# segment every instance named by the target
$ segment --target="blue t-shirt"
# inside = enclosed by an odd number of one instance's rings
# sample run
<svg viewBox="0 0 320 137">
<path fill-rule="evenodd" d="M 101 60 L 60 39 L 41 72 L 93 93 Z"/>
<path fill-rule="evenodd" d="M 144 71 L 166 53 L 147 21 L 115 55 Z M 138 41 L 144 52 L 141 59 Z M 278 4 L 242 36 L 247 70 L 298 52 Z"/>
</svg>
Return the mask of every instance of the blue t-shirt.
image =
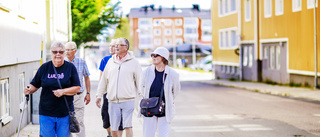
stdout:
<svg viewBox="0 0 320 137">
<path fill-rule="evenodd" d="M 99 68 L 99 70 L 103 71 L 108 61 L 112 56 L 112 55 L 108 56 L 105 56 L 101 61 Z"/>
<path fill-rule="evenodd" d="M 163 72 L 160 72 L 155 69 L 155 78 L 150 88 L 149 98 L 154 97 L 160 97 L 160 94 L 164 84 L 163 81 L 164 70 Z M 162 99 L 165 103 L 164 97 L 164 93 Z"/>
<path fill-rule="evenodd" d="M 30 84 L 31 84 L 37 88 L 38 88 L 42 87 L 41 96 L 40 94 L 39 114 L 42 115 L 54 117 L 64 117 L 68 115 L 68 110 L 63 96 L 59 98 L 54 95 L 52 91 L 55 90 L 60 89 L 53 66 L 52 60 L 48 62 L 44 63 L 38 70 L 35 76 L 31 82 Z M 67 61 L 64 61 L 64 63 L 61 67 L 56 67 L 56 69 L 62 88 L 66 88 L 74 86 L 80 86 L 80 81 L 77 72 L 76 67 L 71 63 Z M 73 96 L 66 96 L 67 101 L 72 112 L 74 110 L 73 103 Z"/>
</svg>

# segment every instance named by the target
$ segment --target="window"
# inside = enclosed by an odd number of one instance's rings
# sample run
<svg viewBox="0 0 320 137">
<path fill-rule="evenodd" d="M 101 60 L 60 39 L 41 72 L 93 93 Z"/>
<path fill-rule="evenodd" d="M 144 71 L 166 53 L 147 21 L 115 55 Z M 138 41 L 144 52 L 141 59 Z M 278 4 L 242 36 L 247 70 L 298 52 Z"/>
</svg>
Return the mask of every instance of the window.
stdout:
<svg viewBox="0 0 320 137">
<path fill-rule="evenodd" d="M 264 55 L 263 53 L 263 59 L 268 59 L 268 46 L 264 46 L 263 51 Z"/>
<path fill-rule="evenodd" d="M 253 53 L 252 46 L 249 46 L 248 49 L 248 67 L 252 67 L 253 61 Z"/>
<path fill-rule="evenodd" d="M 154 45 L 161 45 L 161 39 L 154 39 Z"/>
<path fill-rule="evenodd" d="M 318 7 L 318 0 L 308 0 L 307 3 L 307 8 L 309 9 L 314 8 L 314 5 L 316 1 L 316 7 Z"/>
<path fill-rule="evenodd" d="M 274 69 L 275 67 L 274 63 L 275 57 L 274 51 L 275 53 L 274 48 L 274 46 L 270 46 L 270 49 L 269 54 L 270 52 L 269 59 L 269 67 L 270 69 Z"/>
<path fill-rule="evenodd" d="M 275 8 L 276 12 L 275 10 L 275 15 L 283 15 L 283 9 L 284 5 L 283 0 L 276 0 L 275 3 Z"/>
<path fill-rule="evenodd" d="M 10 103 L 9 90 L 9 86 L 8 79 L 2 79 L 4 80 L 0 80 L 0 110 L 1 113 L 0 114 L 1 122 L 4 124 L 6 124 L 12 120 L 12 117 L 9 116 L 10 108 Z"/>
<path fill-rule="evenodd" d="M 236 4 L 237 0 L 220 0 L 219 3 L 219 16 L 224 16 L 232 14 L 237 12 Z"/>
<path fill-rule="evenodd" d="M 266 18 L 271 17 L 272 13 L 271 14 L 272 10 L 272 6 L 271 8 L 272 4 L 271 2 L 273 1 L 269 0 L 264 0 L 264 17 Z"/>
<path fill-rule="evenodd" d="M 226 73 L 228 73 L 229 75 L 230 71 L 230 66 L 226 66 Z"/>
<path fill-rule="evenodd" d="M 301 11 L 301 9 L 302 5 L 301 0 L 292 0 L 292 8 L 293 12 Z"/>
<path fill-rule="evenodd" d="M 164 43 L 166 44 L 164 45 L 171 45 L 172 44 L 172 40 L 170 39 L 165 39 Z"/>
<path fill-rule="evenodd" d="M 177 26 L 181 26 L 182 24 L 182 19 L 175 19 L 175 25 Z"/>
<path fill-rule="evenodd" d="M 233 27 L 235 28 L 229 28 L 220 30 L 219 41 L 220 39 L 219 43 L 220 45 L 218 46 L 222 49 L 235 49 L 238 45 L 237 41 L 238 41 L 236 29 L 238 28 Z"/>
<path fill-rule="evenodd" d="M 24 73 L 20 73 L 19 76 L 19 89 L 20 103 L 20 108 L 21 110 L 24 109 L 24 98 L 25 98 L 24 94 L 23 90 L 24 92 L 25 84 L 24 77 Z"/>
<path fill-rule="evenodd" d="M 185 28 L 185 33 L 188 34 L 196 34 L 197 32 L 197 28 Z"/>
<path fill-rule="evenodd" d="M 181 34 L 182 36 L 182 29 L 176 29 L 176 35 L 180 36 Z"/>
<path fill-rule="evenodd" d="M 281 61 L 280 58 L 281 60 L 280 55 L 280 46 L 276 46 L 276 69 L 280 69 L 281 63 Z"/>
<path fill-rule="evenodd" d="M 251 21 L 251 0 L 246 0 L 245 3 L 245 21 Z"/>
<path fill-rule="evenodd" d="M 175 45 L 176 44 L 182 44 L 183 43 L 183 39 L 179 38 L 177 38 L 176 41 Z"/>
<path fill-rule="evenodd" d="M 228 31 L 226 31 L 225 34 L 225 46 L 228 47 L 229 47 L 229 40 Z"/>
<path fill-rule="evenodd" d="M 243 48 L 243 60 L 242 64 L 243 62 L 243 66 L 247 66 L 248 64 L 248 50 L 247 52 L 248 48 L 249 47 L 245 46 Z"/>
<path fill-rule="evenodd" d="M 166 36 L 171 35 L 171 29 L 165 29 L 165 35 L 168 35 Z"/>
<path fill-rule="evenodd" d="M 219 44 L 220 48 L 224 47 L 224 42 L 223 44 L 224 39 L 223 35 L 224 37 L 223 32 L 220 32 L 220 36 L 219 34 L 220 39 Z"/>
<path fill-rule="evenodd" d="M 161 35 L 161 30 L 159 29 L 154 29 L 154 35 L 158 36 Z"/>
<path fill-rule="evenodd" d="M 154 27 L 155 26 L 159 26 L 161 22 L 159 19 L 155 19 L 153 22 Z"/>
<path fill-rule="evenodd" d="M 237 36 L 236 31 L 232 30 L 231 33 L 231 46 L 234 46 L 232 47 L 237 46 Z"/>
<path fill-rule="evenodd" d="M 139 44 L 143 45 L 146 44 L 152 44 L 152 39 L 147 37 L 148 38 L 140 38 L 139 40 Z"/>
<path fill-rule="evenodd" d="M 171 20 L 169 19 L 165 19 L 165 22 L 164 22 L 166 26 L 170 26 L 171 24 Z"/>
</svg>

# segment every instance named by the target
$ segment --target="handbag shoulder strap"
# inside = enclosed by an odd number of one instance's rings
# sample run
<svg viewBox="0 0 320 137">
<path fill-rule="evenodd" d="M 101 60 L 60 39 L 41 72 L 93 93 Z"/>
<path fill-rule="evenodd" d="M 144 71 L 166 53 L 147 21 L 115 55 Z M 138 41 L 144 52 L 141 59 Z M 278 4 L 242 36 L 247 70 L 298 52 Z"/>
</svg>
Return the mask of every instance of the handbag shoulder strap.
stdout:
<svg viewBox="0 0 320 137">
<path fill-rule="evenodd" d="M 163 81 L 163 85 L 161 90 L 159 102 L 163 101 L 162 100 L 162 98 L 164 94 L 164 84 L 165 82 L 164 83 Z M 164 82 L 166 80 L 166 78 L 167 74 L 165 73 L 164 72 Z"/>
<path fill-rule="evenodd" d="M 52 64 L 52 65 L 56 75 L 56 78 L 58 82 L 60 89 L 62 89 L 62 87 L 59 79 L 57 73 L 56 69 L 53 63 Z M 70 111 L 70 109 L 67 101 L 65 96 L 63 96 L 67 107 L 68 111 Z"/>
</svg>

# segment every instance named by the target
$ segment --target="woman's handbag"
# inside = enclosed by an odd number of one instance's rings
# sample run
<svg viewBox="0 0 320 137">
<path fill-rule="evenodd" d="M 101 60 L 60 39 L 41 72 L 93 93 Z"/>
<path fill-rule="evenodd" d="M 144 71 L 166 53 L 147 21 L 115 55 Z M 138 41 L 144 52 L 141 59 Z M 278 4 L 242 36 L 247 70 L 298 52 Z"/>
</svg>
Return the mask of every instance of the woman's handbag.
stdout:
<svg viewBox="0 0 320 137">
<path fill-rule="evenodd" d="M 163 94 L 164 90 L 164 87 L 162 87 L 160 95 L 160 97 L 156 97 L 146 98 L 142 99 L 140 103 L 140 110 L 141 114 L 145 116 L 146 117 L 151 117 L 155 115 L 157 116 L 166 114 L 165 113 L 165 104 L 162 99 Z M 166 73 L 165 76 L 166 78 Z"/>
<path fill-rule="evenodd" d="M 71 111 L 70 110 L 68 103 L 65 96 L 63 96 L 67 107 L 69 112 L 69 129 L 71 133 L 78 133 L 80 132 L 80 128 L 79 123 L 76 118 L 75 116 L 75 112 Z M 62 88 L 60 81 L 58 77 L 57 72 L 53 64 L 53 68 L 56 74 L 58 83 L 60 88 L 61 90 Z"/>
</svg>

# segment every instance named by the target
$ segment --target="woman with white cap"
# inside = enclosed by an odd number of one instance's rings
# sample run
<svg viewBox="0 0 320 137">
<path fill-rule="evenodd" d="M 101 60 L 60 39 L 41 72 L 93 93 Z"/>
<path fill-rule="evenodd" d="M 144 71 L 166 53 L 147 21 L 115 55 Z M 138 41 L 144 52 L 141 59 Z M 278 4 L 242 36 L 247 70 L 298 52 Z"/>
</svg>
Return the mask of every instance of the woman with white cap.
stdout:
<svg viewBox="0 0 320 137">
<path fill-rule="evenodd" d="M 169 52 L 166 48 L 162 47 L 158 47 L 155 51 L 151 53 L 152 61 L 152 65 L 143 71 L 140 78 L 140 89 L 144 98 L 160 97 L 161 90 L 163 87 L 163 92 L 162 99 L 165 105 L 165 113 L 161 115 L 155 115 L 148 117 L 144 117 L 143 126 L 143 137 L 155 137 L 156 130 L 158 129 L 159 137 L 169 137 L 170 132 L 171 124 L 170 124 L 175 114 L 175 107 L 174 100 L 180 90 L 180 86 L 179 75 L 176 71 L 168 66 Z"/>
</svg>

